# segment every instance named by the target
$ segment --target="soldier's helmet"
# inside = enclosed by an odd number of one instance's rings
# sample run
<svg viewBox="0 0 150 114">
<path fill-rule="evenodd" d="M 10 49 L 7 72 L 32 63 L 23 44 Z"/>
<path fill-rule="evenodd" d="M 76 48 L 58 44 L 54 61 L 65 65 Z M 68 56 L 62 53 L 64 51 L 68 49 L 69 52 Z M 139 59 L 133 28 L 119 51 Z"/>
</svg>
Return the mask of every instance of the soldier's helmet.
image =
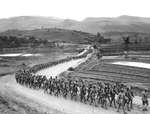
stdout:
<svg viewBox="0 0 150 114">
<path fill-rule="evenodd" d="M 93 85 L 93 88 L 96 88 L 96 85 Z"/>
<path fill-rule="evenodd" d="M 121 92 L 123 93 L 124 91 L 123 87 L 120 91 Z"/>
</svg>

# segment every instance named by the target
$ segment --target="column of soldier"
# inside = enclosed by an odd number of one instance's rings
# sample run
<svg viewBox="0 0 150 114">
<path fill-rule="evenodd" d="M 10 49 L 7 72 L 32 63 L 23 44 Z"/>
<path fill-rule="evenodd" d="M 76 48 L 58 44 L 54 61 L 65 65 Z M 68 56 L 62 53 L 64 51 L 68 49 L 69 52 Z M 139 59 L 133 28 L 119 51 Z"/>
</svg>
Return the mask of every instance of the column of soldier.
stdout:
<svg viewBox="0 0 150 114">
<path fill-rule="evenodd" d="M 84 54 L 79 56 L 68 57 L 64 59 L 58 60 L 59 61 L 50 62 L 42 64 L 40 64 L 36 65 L 31 68 L 30 67 L 30 72 L 36 73 L 38 71 L 48 67 L 55 66 L 55 65 L 63 63 L 68 61 L 73 60 L 84 58 L 88 55 Z"/>
<path fill-rule="evenodd" d="M 27 87 L 34 89 L 43 89 L 45 93 L 55 96 L 59 97 L 59 96 L 63 97 L 67 99 L 68 98 L 75 101 L 80 101 L 80 102 L 95 106 L 97 107 L 100 106 L 106 109 L 108 108 L 108 106 L 116 108 L 117 108 L 118 113 L 119 112 L 121 108 L 125 114 L 127 112 L 125 111 L 130 111 L 132 108 L 132 104 L 133 98 L 134 96 L 131 88 L 129 88 L 122 84 L 116 83 L 109 83 L 97 82 L 95 83 L 91 81 L 85 81 L 80 79 L 62 78 L 58 79 L 57 77 L 54 78 L 50 77 L 49 80 L 46 76 L 40 75 L 35 75 L 29 70 L 21 70 L 17 72 L 15 76 L 16 78 L 16 82 Z M 116 100 L 115 98 L 116 94 L 118 96 Z"/>
<path fill-rule="evenodd" d="M 40 70 L 48 67 L 54 66 L 58 64 L 59 64 L 73 60 L 79 59 L 87 57 L 88 54 L 92 52 L 92 50 L 90 49 L 86 51 L 86 52 L 79 56 L 73 56 L 62 59 L 57 61 L 45 63 L 44 64 L 40 64 L 36 65 L 29 69 L 31 70 L 29 72 L 35 73 Z"/>
</svg>

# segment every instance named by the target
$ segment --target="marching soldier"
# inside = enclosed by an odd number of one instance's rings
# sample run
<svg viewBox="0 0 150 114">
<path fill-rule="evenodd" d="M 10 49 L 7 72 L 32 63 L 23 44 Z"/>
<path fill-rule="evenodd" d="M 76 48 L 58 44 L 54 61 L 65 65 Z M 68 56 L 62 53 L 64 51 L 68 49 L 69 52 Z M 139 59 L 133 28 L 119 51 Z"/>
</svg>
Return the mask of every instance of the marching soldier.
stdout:
<svg viewBox="0 0 150 114">
<path fill-rule="evenodd" d="M 125 95 L 127 99 L 126 100 L 127 107 L 128 111 L 131 111 L 129 110 L 133 108 L 133 103 L 132 105 L 133 101 L 133 97 L 134 97 L 132 90 L 127 87 L 126 90 Z"/>
<path fill-rule="evenodd" d="M 112 105 L 113 102 L 115 109 L 116 107 L 116 102 L 115 97 L 117 93 L 115 90 L 116 89 L 112 87 L 110 90 L 110 99 L 111 97 L 110 104 L 110 108 Z"/>
<path fill-rule="evenodd" d="M 142 101 L 143 107 L 143 111 L 148 111 L 147 108 L 149 104 L 148 99 L 148 90 L 146 88 L 142 93 Z"/>
<path fill-rule="evenodd" d="M 122 108 L 122 109 L 124 113 L 124 114 L 128 114 L 125 112 L 125 93 L 123 89 L 122 88 L 120 92 L 119 92 L 117 100 L 118 106 L 117 112 L 119 112 L 120 108 Z"/>
</svg>

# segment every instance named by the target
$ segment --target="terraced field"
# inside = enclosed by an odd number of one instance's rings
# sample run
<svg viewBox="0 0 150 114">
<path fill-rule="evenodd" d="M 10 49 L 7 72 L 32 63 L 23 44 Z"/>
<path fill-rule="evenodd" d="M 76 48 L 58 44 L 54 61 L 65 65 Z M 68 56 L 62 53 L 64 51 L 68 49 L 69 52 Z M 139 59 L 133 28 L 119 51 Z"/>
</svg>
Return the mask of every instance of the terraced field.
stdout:
<svg viewBox="0 0 150 114">
<path fill-rule="evenodd" d="M 91 60 L 91 61 L 84 64 L 77 69 L 76 70 L 76 71 L 69 74 L 69 76 L 78 77 L 83 78 L 81 79 L 96 80 L 101 80 L 113 82 L 119 82 L 131 84 L 136 86 L 145 87 L 149 88 L 150 90 L 150 69 L 142 68 L 137 67 L 127 66 L 112 64 L 110 63 L 114 62 L 114 60 L 107 62 L 105 60 L 99 61 Z"/>
</svg>

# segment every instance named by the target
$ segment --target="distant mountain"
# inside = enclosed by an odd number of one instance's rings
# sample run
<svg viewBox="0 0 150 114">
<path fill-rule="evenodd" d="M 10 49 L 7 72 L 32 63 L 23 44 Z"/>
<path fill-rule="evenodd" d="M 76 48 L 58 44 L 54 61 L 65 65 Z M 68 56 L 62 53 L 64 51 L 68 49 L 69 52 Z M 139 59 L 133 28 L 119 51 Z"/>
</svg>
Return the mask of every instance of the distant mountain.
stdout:
<svg viewBox="0 0 150 114">
<path fill-rule="evenodd" d="M 82 21 L 82 24 L 74 28 L 76 29 L 80 29 L 81 27 L 81 30 L 88 32 L 90 32 L 94 33 L 99 31 L 104 32 L 113 32 L 111 31 L 120 32 L 144 32 L 149 33 L 150 31 L 150 18 L 146 18 L 130 16 L 124 16 L 126 15 L 115 18 L 88 18 Z"/>
<path fill-rule="evenodd" d="M 0 19 L 0 31 L 3 31 L 11 29 L 28 30 L 30 30 L 42 28 L 55 28 L 70 29 L 92 33 L 101 32 L 137 32 L 150 33 L 150 18 L 139 17 L 123 15 L 123 16 L 118 17 L 114 18 L 107 18 L 103 17 L 95 18 L 91 17 L 87 18 L 82 21 L 78 21 L 69 19 L 63 19 L 51 17 L 47 17 L 29 16 L 24 16 L 16 17 L 5 19 Z"/>
<path fill-rule="evenodd" d="M 0 31 L 3 31 L 11 29 L 27 30 L 30 30 L 40 28 L 45 27 L 49 28 L 57 26 L 57 24 L 58 24 L 64 20 L 65 19 L 61 19 L 52 17 L 46 17 L 30 16 L 19 16 L 21 17 L 16 17 L 5 19 L 0 19 Z"/>
</svg>

